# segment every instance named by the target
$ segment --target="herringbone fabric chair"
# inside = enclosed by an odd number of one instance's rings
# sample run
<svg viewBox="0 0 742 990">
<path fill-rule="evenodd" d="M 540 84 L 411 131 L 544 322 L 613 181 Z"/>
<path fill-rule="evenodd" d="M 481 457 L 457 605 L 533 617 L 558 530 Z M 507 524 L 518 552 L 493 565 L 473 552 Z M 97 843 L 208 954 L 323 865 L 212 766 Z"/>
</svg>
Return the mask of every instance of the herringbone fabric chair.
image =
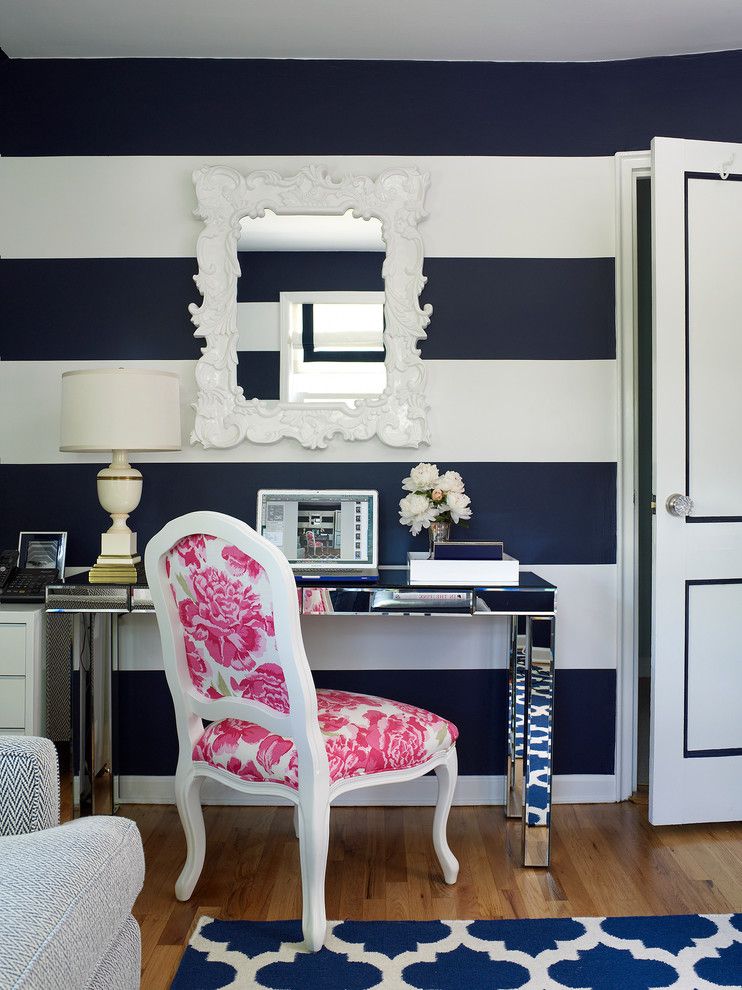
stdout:
<svg viewBox="0 0 742 990">
<path fill-rule="evenodd" d="M 140 985 L 141 935 L 131 910 L 142 885 L 144 870 L 142 843 L 135 823 L 122 817 L 94 816 L 58 825 L 59 809 L 58 765 L 55 748 L 49 740 L 22 736 L 0 736 L 0 986 L 4 990 L 137 990 Z"/>
<path fill-rule="evenodd" d="M 50 740 L 43 738 L 9 735 L 0 737 L 0 836 L 19 835 L 52 827 L 59 823 L 59 779 L 57 755 L 54 745 Z"/>
</svg>

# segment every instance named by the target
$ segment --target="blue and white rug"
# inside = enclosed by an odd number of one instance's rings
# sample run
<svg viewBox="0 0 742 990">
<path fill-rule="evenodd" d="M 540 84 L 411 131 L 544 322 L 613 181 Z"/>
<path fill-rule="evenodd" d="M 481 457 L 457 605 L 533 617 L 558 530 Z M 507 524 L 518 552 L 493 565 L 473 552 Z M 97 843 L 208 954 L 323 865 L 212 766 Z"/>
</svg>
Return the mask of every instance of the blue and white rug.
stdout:
<svg viewBox="0 0 742 990">
<path fill-rule="evenodd" d="M 217 990 L 221 988 L 264 988 L 272 990 L 472 990 L 566 990 L 648 990 L 671 987 L 675 990 L 709 990 L 721 987 L 742 989 L 742 914 L 729 915 L 481 921 L 381 922 L 329 922 L 326 946 L 315 955 L 303 951 L 299 921 L 263 922 L 221 921 L 201 917 L 172 985 L 172 990 Z"/>
</svg>

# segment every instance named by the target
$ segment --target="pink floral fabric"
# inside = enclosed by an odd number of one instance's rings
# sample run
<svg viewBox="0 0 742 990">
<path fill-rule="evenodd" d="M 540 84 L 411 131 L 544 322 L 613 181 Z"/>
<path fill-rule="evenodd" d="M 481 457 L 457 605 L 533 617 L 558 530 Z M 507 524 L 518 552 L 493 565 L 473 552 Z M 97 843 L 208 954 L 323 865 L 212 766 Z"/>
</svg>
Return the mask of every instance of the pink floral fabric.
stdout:
<svg viewBox="0 0 742 990">
<path fill-rule="evenodd" d="M 227 696 L 241 697 L 260 702 L 280 713 L 289 713 L 288 695 L 276 645 L 271 590 L 265 571 L 253 558 L 223 540 L 205 535 L 193 535 L 179 541 L 166 556 L 165 568 L 180 617 L 190 678 L 196 693 L 211 699 Z"/>
<path fill-rule="evenodd" d="M 452 723 L 421 708 L 373 696 L 321 689 L 317 693 L 319 721 L 327 752 L 331 782 L 360 775 L 411 768 L 426 762 L 437 753 L 448 750 L 458 738 L 458 730 Z M 298 789 L 298 757 L 293 741 L 271 732 L 253 723 L 236 719 L 226 719 L 209 725 L 192 751 L 192 758 L 226 770 L 247 781 L 268 781 Z"/>
<path fill-rule="evenodd" d="M 334 610 L 329 589 L 303 589 L 298 591 L 300 602 L 300 609 L 303 614 L 331 614 Z"/>
</svg>

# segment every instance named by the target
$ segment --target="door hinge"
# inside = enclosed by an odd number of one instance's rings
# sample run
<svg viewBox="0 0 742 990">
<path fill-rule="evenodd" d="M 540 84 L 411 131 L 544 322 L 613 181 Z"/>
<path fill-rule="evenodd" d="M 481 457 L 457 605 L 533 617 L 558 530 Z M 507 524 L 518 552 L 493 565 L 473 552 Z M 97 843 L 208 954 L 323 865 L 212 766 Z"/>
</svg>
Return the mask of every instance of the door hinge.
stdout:
<svg viewBox="0 0 742 990">
<path fill-rule="evenodd" d="M 654 493 L 650 502 L 650 509 L 652 513 L 652 514 L 656 514 L 656 496 Z"/>
</svg>

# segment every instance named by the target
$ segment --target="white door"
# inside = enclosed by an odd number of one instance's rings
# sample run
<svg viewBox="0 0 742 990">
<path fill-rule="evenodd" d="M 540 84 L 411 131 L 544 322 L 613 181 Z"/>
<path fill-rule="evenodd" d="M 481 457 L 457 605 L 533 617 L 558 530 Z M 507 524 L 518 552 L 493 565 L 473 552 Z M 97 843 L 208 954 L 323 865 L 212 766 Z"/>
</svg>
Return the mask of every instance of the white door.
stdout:
<svg viewBox="0 0 742 990">
<path fill-rule="evenodd" d="M 649 819 L 654 824 L 737 820 L 742 818 L 742 145 L 656 138 L 652 143 L 654 304 L 654 418 L 656 515 L 653 604 L 653 642 Z M 688 496 L 692 508 L 681 498 L 666 506 L 672 495 Z"/>
</svg>

